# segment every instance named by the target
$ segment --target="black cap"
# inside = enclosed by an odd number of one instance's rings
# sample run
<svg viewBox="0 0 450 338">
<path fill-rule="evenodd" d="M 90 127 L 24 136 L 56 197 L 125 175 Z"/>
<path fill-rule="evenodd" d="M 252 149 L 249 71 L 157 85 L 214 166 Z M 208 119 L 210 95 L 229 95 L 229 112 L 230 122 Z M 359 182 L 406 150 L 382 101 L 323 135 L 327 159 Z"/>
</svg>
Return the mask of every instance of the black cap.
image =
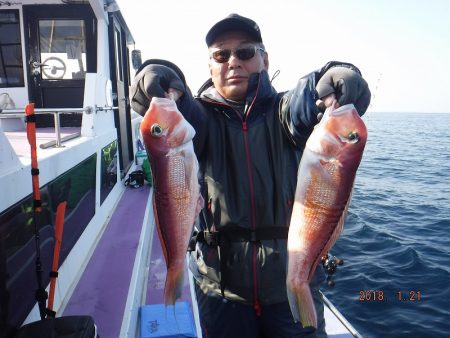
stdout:
<svg viewBox="0 0 450 338">
<path fill-rule="evenodd" d="M 253 38 L 255 42 L 262 42 L 261 33 L 258 25 L 252 20 L 248 18 L 241 16 L 237 14 L 230 14 L 224 19 L 216 23 L 209 31 L 206 36 L 206 43 L 208 47 L 212 45 L 218 36 L 223 33 L 229 31 L 242 31 L 247 33 Z"/>
</svg>

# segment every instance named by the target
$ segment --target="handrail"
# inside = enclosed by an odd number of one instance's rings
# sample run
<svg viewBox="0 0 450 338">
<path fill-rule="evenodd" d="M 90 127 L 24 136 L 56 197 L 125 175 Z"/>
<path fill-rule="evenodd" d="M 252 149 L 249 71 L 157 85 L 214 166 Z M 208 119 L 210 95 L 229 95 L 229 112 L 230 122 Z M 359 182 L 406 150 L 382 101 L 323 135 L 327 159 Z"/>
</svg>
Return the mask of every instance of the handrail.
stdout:
<svg viewBox="0 0 450 338">
<path fill-rule="evenodd" d="M 84 108 L 35 108 L 35 114 L 62 113 L 81 113 L 86 112 L 88 115 L 94 112 L 110 110 L 115 110 L 120 107 L 114 106 L 115 107 L 109 106 L 96 106 L 92 107 L 88 106 Z M 25 117 L 24 109 L 0 109 L 0 118 Z M 18 116 L 15 115 L 18 114 Z"/>
<path fill-rule="evenodd" d="M 323 298 L 323 302 L 344 326 L 355 338 L 362 338 L 361 334 L 353 327 L 339 311 L 330 301 L 320 290 L 320 292 Z"/>
<path fill-rule="evenodd" d="M 77 114 L 82 113 L 91 114 L 94 112 L 111 110 L 115 110 L 120 107 L 103 106 L 103 107 L 94 105 L 94 107 L 88 106 L 84 108 L 38 108 L 34 109 L 34 114 L 37 115 L 49 114 L 49 113 L 54 115 L 55 135 L 56 139 L 54 142 L 54 147 L 62 147 L 62 142 L 71 139 L 75 137 L 71 137 L 61 138 L 60 121 L 59 114 Z M 15 118 L 26 118 L 25 109 L 0 109 L 0 119 Z M 45 148 L 50 147 L 46 143 Z M 51 143 L 53 144 L 53 140 Z"/>
<path fill-rule="evenodd" d="M 60 138 L 60 143 L 63 143 L 70 140 L 81 136 L 81 132 L 75 132 L 75 133 L 68 135 L 65 136 Z M 40 144 L 40 148 L 42 149 L 46 149 L 52 147 L 57 147 L 57 140 L 51 140 L 46 143 L 42 144 Z"/>
</svg>

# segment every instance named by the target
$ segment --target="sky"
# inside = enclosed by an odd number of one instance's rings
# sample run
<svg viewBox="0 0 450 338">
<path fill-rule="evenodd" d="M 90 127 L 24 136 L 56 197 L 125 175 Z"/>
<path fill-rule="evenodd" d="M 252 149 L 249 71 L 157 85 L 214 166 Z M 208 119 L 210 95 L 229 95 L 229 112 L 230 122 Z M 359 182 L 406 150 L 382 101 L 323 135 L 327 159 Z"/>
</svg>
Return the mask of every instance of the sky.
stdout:
<svg viewBox="0 0 450 338">
<path fill-rule="evenodd" d="M 116 0 L 136 42 L 134 47 L 141 50 L 143 60 L 151 58 L 167 59 L 178 65 L 184 74 L 190 88 L 194 93 L 209 78 L 208 53 L 205 38 L 207 31 L 218 21 L 232 13 L 237 13 L 251 18 L 258 23 L 269 58 L 269 72 L 271 76 L 279 70 L 279 75 L 271 82 L 279 92 L 294 88 L 300 77 L 320 68 L 328 61 L 335 60 L 353 63 L 360 69 L 372 92 L 372 101 L 368 111 L 377 112 L 450 112 L 450 104 L 444 100 L 450 96 L 450 0 L 312 0 L 229 0 L 225 1 L 187 0 Z"/>
</svg>

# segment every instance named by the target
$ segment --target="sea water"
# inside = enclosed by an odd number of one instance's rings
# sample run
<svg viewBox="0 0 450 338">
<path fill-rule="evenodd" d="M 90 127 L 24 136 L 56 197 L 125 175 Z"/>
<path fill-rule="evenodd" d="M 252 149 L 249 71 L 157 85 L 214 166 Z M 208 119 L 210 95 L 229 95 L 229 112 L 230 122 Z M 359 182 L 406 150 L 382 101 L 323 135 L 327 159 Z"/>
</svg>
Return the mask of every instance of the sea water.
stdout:
<svg viewBox="0 0 450 338">
<path fill-rule="evenodd" d="M 420 113 L 368 113 L 364 118 L 369 134 L 362 162 L 358 171 L 348 216 L 343 233 L 331 253 L 345 260 L 333 277 L 336 283 L 334 288 L 322 287 L 323 291 L 363 337 L 450 337 L 450 114 Z"/>
</svg>

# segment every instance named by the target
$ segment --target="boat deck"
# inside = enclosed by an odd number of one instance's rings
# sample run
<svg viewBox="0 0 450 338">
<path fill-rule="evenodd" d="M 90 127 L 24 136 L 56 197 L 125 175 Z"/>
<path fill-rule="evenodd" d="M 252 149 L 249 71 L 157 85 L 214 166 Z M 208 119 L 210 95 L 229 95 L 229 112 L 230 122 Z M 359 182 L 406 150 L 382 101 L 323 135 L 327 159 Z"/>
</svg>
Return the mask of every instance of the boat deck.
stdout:
<svg viewBox="0 0 450 338">
<path fill-rule="evenodd" d="M 27 135 L 26 131 L 7 131 L 3 133 L 5 134 L 13 149 L 19 158 L 20 159 L 30 159 L 30 145 L 28 142 Z M 42 154 L 41 146 L 42 146 L 56 140 L 55 128 L 50 127 L 46 128 L 36 128 L 36 144 L 38 148 L 38 153 Z M 73 135 L 77 135 L 81 132 L 81 127 L 62 127 L 60 130 L 61 139 L 62 138 Z"/>
<path fill-rule="evenodd" d="M 160 304 L 164 303 L 163 296 L 164 287 L 166 272 L 166 267 L 160 241 L 156 229 L 153 238 L 148 282 L 147 293 L 145 304 Z M 185 277 L 183 290 L 181 298 L 176 301 L 185 301 L 191 303 L 192 299 L 190 289 L 189 278 L 185 278 L 189 275 L 186 272 Z"/>
<path fill-rule="evenodd" d="M 137 314 L 140 304 L 163 304 L 163 292 L 166 273 L 166 267 L 159 239 L 153 223 L 153 214 L 146 213 L 151 209 L 150 197 L 151 188 L 146 185 L 142 187 L 126 189 L 85 270 L 64 310 L 63 315 L 91 315 L 94 319 L 101 337 L 122 337 L 129 330 L 126 318 Z M 140 295 L 138 290 L 132 290 L 133 286 L 129 284 L 139 266 L 147 265 L 148 273 L 137 278 L 145 279 L 144 291 Z M 192 306 L 192 302 L 189 279 L 185 277 L 185 283 L 180 301 L 185 301 Z M 145 257 L 137 257 L 145 254 L 145 250 L 139 251 L 140 242 L 146 240 L 150 242 L 151 249 L 150 259 L 145 262 Z M 142 238 L 148 233 L 143 230 L 144 226 L 150 228 L 151 238 Z M 129 300 L 137 293 L 138 304 L 134 304 Z M 138 262 L 142 258 L 144 262 Z"/>
<path fill-rule="evenodd" d="M 123 196 L 114 213 L 81 278 L 74 291 L 71 298 L 64 311 L 63 315 L 91 315 L 95 320 L 100 335 L 104 337 L 119 337 L 127 299 L 135 259 L 150 189 L 147 185 L 138 189 L 126 189 Z"/>
<path fill-rule="evenodd" d="M 166 272 L 165 262 L 156 229 L 154 225 L 152 209 L 150 201 L 151 188 L 147 185 L 136 189 L 132 188 L 126 189 L 109 222 L 85 270 L 64 310 L 63 315 L 91 315 L 94 319 L 101 337 L 139 337 L 139 307 L 144 304 L 162 304 L 164 284 Z M 348 338 L 353 336 L 329 308 L 325 305 L 325 314 L 328 336 L 334 338 Z M 181 300 L 189 304 L 196 320 L 197 332 L 199 332 L 197 305 L 192 302 L 192 278 L 185 278 L 185 283 Z M 148 272 L 140 276 L 144 284 L 142 293 L 135 291 L 129 282 L 135 280 L 137 265 L 145 265 Z M 148 241 L 148 251 L 140 250 L 143 241 Z M 126 319 L 134 316 L 136 324 L 132 324 Z M 140 256 L 150 255 L 150 260 Z M 129 300 L 133 297 L 138 300 L 134 302 Z M 130 336 L 130 325 L 134 327 Z M 143 230 L 147 227 L 148 231 Z"/>
</svg>

